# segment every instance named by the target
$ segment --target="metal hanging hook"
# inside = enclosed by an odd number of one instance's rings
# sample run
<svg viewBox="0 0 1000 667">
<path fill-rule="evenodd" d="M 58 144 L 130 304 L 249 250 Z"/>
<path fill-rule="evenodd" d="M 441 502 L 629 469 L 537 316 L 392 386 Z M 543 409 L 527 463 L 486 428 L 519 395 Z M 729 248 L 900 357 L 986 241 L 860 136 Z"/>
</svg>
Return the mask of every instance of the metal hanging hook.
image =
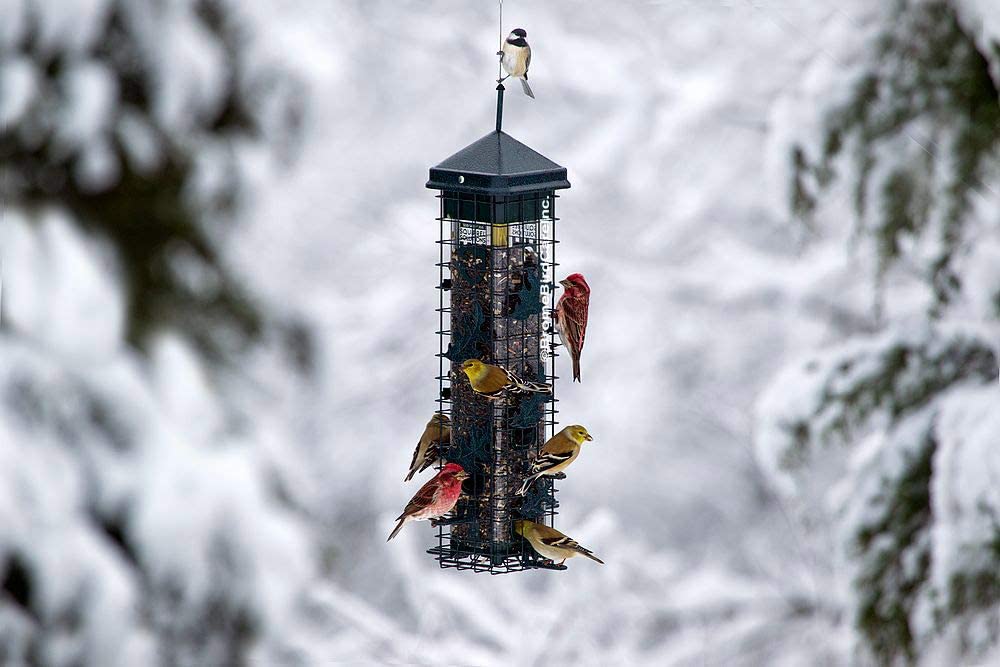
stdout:
<svg viewBox="0 0 1000 667">
<path fill-rule="evenodd" d="M 503 21 L 502 17 L 503 13 L 503 7 L 502 9 L 503 0 L 498 0 L 499 16 L 499 42 L 502 46 L 504 38 L 503 29 Z M 503 78 L 503 69 L 502 65 L 503 51 L 499 49 L 497 53 L 500 59 L 498 63 L 498 77 L 497 82 L 502 84 Z"/>
<path fill-rule="evenodd" d="M 496 130 L 499 134 L 502 128 L 503 98 L 504 87 L 503 84 L 503 52 L 501 48 L 497 53 L 500 59 L 498 64 L 497 95 L 496 126 Z M 503 0 L 498 0 L 499 12 L 499 39 L 502 45 L 504 37 L 503 35 L 502 8 Z"/>
</svg>

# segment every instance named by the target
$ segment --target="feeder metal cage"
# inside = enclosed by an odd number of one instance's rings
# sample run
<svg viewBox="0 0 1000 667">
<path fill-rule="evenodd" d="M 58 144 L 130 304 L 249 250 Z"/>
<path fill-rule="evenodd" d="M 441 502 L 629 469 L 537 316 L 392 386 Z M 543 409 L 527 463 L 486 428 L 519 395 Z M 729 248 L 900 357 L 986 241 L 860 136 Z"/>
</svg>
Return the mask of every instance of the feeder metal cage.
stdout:
<svg viewBox="0 0 1000 667">
<path fill-rule="evenodd" d="M 552 526 L 558 507 L 554 482 L 547 477 L 537 480 L 524 497 L 516 494 L 542 444 L 555 432 L 558 411 L 555 390 L 556 339 L 550 316 L 555 305 L 556 231 L 556 190 L 570 187 L 565 169 L 499 130 L 503 88 L 498 86 L 498 128 L 430 170 L 427 187 L 439 191 L 439 375 L 438 411 L 451 417 L 451 440 L 442 446 L 441 460 L 459 463 L 471 476 L 452 515 L 437 522 L 437 545 L 429 550 L 441 566 L 496 574 L 536 568 L 565 569 L 540 557 L 513 529 L 513 522 L 520 517 Z M 552 394 L 515 394 L 491 400 L 474 392 L 459 366 L 470 357 L 501 366 L 527 380 L 551 385 Z"/>
</svg>

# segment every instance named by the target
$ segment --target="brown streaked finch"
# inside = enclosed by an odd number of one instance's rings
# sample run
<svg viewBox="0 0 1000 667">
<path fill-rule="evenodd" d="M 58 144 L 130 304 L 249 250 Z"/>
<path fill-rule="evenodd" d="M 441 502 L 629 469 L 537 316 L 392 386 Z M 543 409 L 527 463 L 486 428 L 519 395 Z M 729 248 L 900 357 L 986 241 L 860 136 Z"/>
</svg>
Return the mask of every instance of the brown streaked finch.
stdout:
<svg viewBox="0 0 1000 667">
<path fill-rule="evenodd" d="M 469 379 L 472 389 L 477 393 L 491 399 L 501 398 L 505 393 L 517 394 L 522 393 L 551 393 L 552 389 L 547 384 L 524 381 L 513 373 L 499 366 L 487 364 L 478 359 L 468 359 L 459 367 Z"/>
<path fill-rule="evenodd" d="M 579 425 L 571 425 L 566 427 L 547 441 L 543 446 L 538 455 L 532 463 L 530 475 L 526 478 L 516 495 L 524 495 L 533 483 L 539 478 L 545 476 L 552 477 L 557 475 L 570 465 L 578 456 L 583 442 L 593 440 L 587 429 Z"/>
<path fill-rule="evenodd" d="M 417 444 L 412 457 L 408 474 L 403 481 L 410 481 L 416 473 L 422 472 L 436 462 L 439 457 L 439 445 L 450 443 L 450 417 L 441 413 L 435 413 L 427 424 Z"/>
<path fill-rule="evenodd" d="M 400 516 L 396 519 L 398 523 L 388 537 L 387 541 L 393 539 L 407 522 L 418 520 L 429 520 L 438 519 L 453 509 L 462 491 L 462 481 L 468 478 L 469 474 L 465 472 L 461 465 L 454 463 L 447 463 L 441 471 L 421 487 L 408 503 Z"/>
<path fill-rule="evenodd" d="M 559 283 L 566 289 L 557 304 L 555 311 L 555 322 L 561 341 L 568 351 L 573 362 L 573 381 L 581 381 L 580 372 L 580 358 L 584 344 L 587 325 L 589 307 L 590 289 L 582 274 L 575 272 Z"/>
<path fill-rule="evenodd" d="M 523 536 L 531 545 L 534 550 L 542 556 L 552 561 L 560 560 L 559 565 L 563 564 L 566 559 L 582 555 L 604 565 L 604 562 L 589 550 L 556 529 L 527 520 L 518 520 L 514 522 L 514 531 Z"/>
</svg>

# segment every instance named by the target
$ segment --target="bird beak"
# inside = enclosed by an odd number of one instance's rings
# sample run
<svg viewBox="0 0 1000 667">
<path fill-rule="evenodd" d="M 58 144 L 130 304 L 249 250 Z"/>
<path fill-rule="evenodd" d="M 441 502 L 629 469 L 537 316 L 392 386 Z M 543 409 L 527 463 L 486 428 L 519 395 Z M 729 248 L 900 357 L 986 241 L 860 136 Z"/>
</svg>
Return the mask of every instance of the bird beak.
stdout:
<svg viewBox="0 0 1000 667">
<path fill-rule="evenodd" d="M 566 280 L 562 280 L 558 283 L 564 287 L 569 287 L 568 281 Z"/>
<path fill-rule="evenodd" d="M 588 433 L 585 437 L 585 440 L 588 441 L 592 441 L 594 440 L 592 436 Z"/>
<path fill-rule="evenodd" d="M 463 471 L 456 474 L 456 479 L 460 480 L 464 480 L 469 478 L 470 476 L 468 473 Z"/>
</svg>

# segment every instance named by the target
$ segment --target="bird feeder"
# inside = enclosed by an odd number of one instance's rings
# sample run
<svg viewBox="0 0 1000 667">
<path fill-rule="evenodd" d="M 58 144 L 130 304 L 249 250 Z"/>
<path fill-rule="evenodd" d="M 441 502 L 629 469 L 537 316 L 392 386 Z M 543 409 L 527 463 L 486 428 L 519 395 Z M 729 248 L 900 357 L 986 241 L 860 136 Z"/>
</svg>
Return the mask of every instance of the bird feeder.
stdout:
<svg viewBox="0 0 1000 667">
<path fill-rule="evenodd" d="M 437 545 L 429 550 L 442 566 L 497 574 L 541 567 L 563 569 L 540 558 L 513 530 L 513 520 L 524 518 L 551 526 L 557 511 L 554 482 L 547 478 L 537 481 L 524 497 L 515 494 L 544 442 L 554 433 L 557 412 L 555 394 L 555 334 L 549 317 L 555 305 L 556 191 L 570 187 L 567 170 L 502 131 L 503 84 L 497 86 L 496 129 L 430 169 L 428 188 L 439 191 L 440 253 L 439 410 L 451 417 L 451 441 L 442 450 L 442 459 L 459 463 L 470 475 L 452 517 L 438 521 Z M 508 395 L 492 400 L 474 392 L 459 366 L 470 357 L 501 366 L 525 379 L 552 385 L 552 394 Z"/>
</svg>

